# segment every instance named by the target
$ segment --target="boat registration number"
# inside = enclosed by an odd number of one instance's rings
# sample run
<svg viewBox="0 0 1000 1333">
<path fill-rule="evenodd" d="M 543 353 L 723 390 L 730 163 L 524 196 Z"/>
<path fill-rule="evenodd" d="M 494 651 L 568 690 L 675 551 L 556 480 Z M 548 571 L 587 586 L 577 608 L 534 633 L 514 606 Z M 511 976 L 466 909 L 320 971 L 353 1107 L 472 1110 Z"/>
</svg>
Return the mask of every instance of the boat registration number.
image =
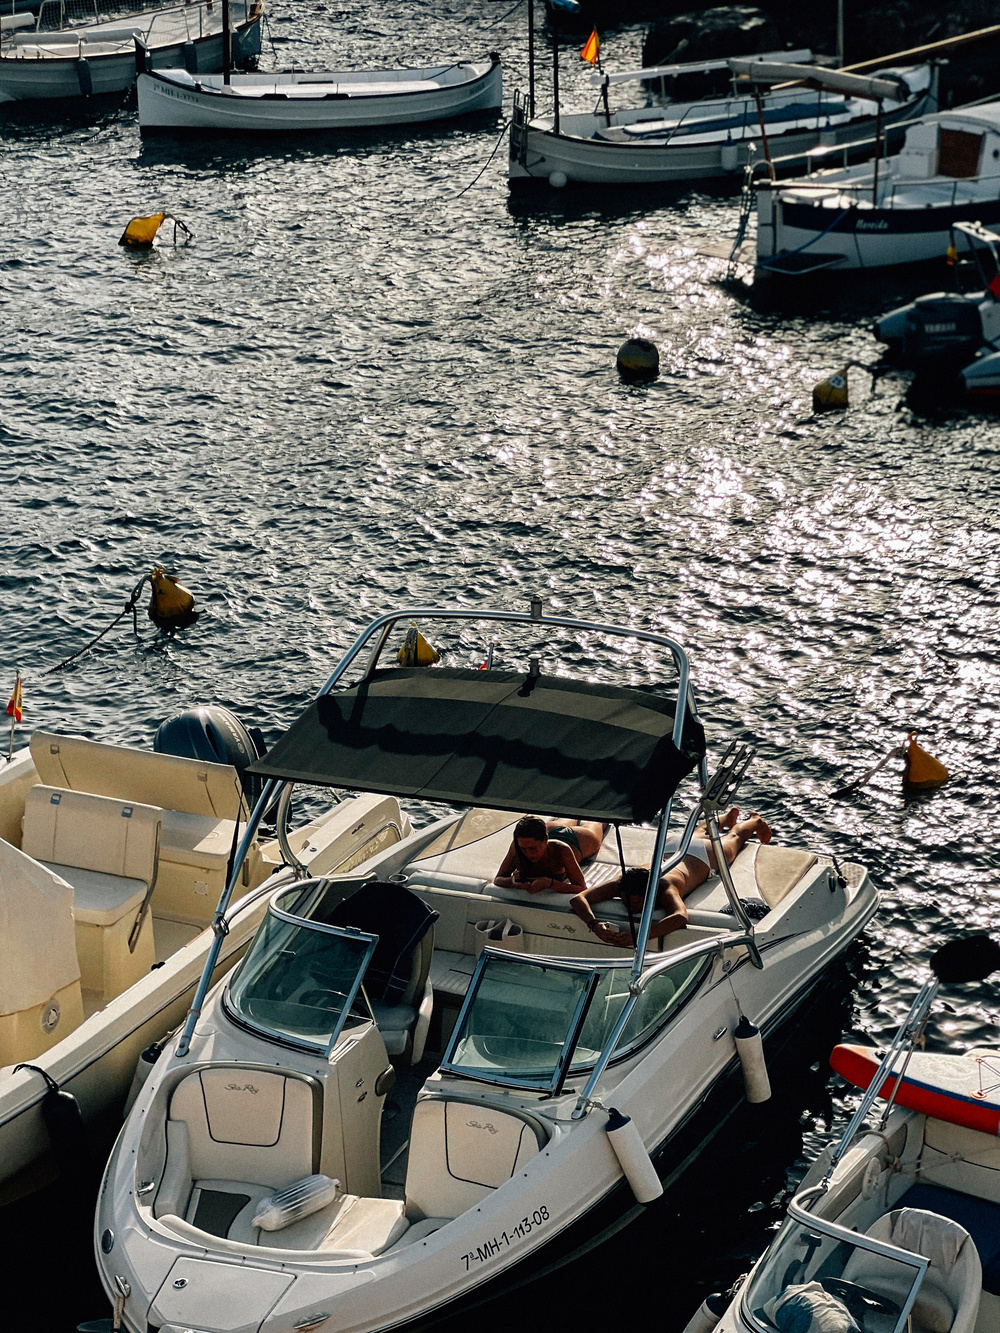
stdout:
<svg viewBox="0 0 1000 1333">
<path fill-rule="evenodd" d="M 475 1266 L 486 1262 L 542 1226 L 551 1218 L 548 1208 L 543 1205 L 529 1215 L 522 1218 L 508 1230 L 504 1230 L 485 1241 L 475 1249 L 461 1256 L 461 1260 L 464 1264 L 464 1271 L 468 1272 Z"/>
</svg>

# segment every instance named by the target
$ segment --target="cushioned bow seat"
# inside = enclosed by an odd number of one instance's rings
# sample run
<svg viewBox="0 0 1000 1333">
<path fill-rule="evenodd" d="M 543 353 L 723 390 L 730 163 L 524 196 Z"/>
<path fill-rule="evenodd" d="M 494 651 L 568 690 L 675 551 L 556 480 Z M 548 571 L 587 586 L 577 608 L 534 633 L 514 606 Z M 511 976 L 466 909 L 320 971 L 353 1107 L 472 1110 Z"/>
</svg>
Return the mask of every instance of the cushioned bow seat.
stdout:
<svg viewBox="0 0 1000 1333">
<path fill-rule="evenodd" d="M 883 1215 L 869 1229 L 866 1235 L 923 1256 L 929 1260 L 929 1267 L 917 1292 L 912 1314 L 913 1333 L 972 1333 L 977 1319 L 982 1289 L 982 1267 L 977 1250 L 968 1232 L 956 1222 L 935 1213 L 913 1208 L 902 1208 Z M 844 1269 L 844 1279 L 869 1289 L 902 1305 L 910 1283 L 910 1270 L 902 1271 L 900 1265 L 867 1251 L 856 1250 Z"/>
<path fill-rule="evenodd" d="M 156 807 L 38 785 L 28 791 L 22 825 L 22 851 L 52 870 L 73 887 L 77 947 L 83 987 L 101 992 L 106 1002 L 121 993 L 149 971 L 155 959 L 151 917 L 145 909 L 157 878 L 161 812 Z"/>
</svg>

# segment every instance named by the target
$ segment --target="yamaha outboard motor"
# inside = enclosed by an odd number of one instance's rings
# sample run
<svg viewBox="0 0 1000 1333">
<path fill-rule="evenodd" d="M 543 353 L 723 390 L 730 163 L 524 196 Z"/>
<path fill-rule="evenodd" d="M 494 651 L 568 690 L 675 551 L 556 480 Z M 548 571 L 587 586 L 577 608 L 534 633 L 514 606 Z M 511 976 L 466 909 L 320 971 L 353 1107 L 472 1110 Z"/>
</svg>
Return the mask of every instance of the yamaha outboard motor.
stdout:
<svg viewBox="0 0 1000 1333">
<path fill-rule="evenodd" d="M 153 748 L 155 752 L 231 765 L 237 770 L 249 812 L 259 799 L 264 783 L 262 779 L 246 772 L 249 766 L 264 755 L 267 749 L 260 728 L 254 727 L 246 728 L 235 715 L 223 706 L 213 704 L 195 707 L 160 725 L 154 737 Z"/>
<path fill-rule="evenodd" d="M 888 360 L 900 368 L 935 373 L 953 373 L 972 360 L 984 341 L 981 317 L 978 300 L 961 294 L 941 292 L 924 296 L 883 316 L 873 326 L 874 337 L 888 347 Z"/>
</svg>

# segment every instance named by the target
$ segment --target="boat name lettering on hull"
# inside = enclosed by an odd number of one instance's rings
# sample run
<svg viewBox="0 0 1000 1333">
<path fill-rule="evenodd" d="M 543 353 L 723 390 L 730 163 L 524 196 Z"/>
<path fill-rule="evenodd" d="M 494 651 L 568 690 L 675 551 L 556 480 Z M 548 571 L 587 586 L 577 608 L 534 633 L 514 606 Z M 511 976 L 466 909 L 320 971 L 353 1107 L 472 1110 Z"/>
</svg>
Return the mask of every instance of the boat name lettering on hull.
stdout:
<svg viewBox="0 0 1000 1333">
<path fill-rule="evenodd" d="M 475 1266 L 487 1262 L 505 1249 L 509 1248 L 518 1240 L 523 1239 L 550 1219 L 548 1207 L 543 1204 L 529 1215 L 524 1217 L 508 1230 L 503 1231 L 485 1241 L 475 1249 L 461 1256 L 465 1272 L 469 1272 Z"/>
</svg>

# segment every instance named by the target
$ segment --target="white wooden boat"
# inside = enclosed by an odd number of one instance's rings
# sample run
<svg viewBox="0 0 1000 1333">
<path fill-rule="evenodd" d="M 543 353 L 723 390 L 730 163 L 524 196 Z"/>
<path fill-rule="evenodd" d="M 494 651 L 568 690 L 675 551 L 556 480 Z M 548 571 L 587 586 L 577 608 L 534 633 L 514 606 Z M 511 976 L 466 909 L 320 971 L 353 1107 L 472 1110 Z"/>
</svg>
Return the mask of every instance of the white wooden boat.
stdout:
<svg viewBox="0 0 1000 1333">
<path fill-rule="evenodd" d="M 760 103 L 743 89 L 721 98 L 610 111 L 606 103 L 592 111 L 566 113 L 557 108 L 551 116 L 530 116 L 528 100 L 516 93 L 510 137 L 509 180 L 514 184 L 532 179 L 547 179 L 558 188 L 572 181 L 599 184 L 638 185 L 722 177 L 742 173 L 748 162 L 762 161 L 766 150 L 790 169 L 819 145 L 841 149 L 871 137 L 879 109 L 868 87 L 873 79 L 851 76 L 857 94 L 804 87 L 776 89 L 761 95 Z M 884 120 L 887 125 L 936 109 L 936 78 L 928 65 L 878 71 L 878 80 L 894 79 L 896 95 L 884 101 Z M 648 80 L 702 65 L 660 67 L 630 71 L 624 77 Z M 822 84 L 827 71 L 803 66 L 800 77 Z M 615 75 L 603 76 L 604 97 Z"/>
<path fill-rule="evenodd" d="M 264 74 L 233 74 L 227 83 L 222 76 L 195 76 L 182 69 L 163 69 L 137 76 L 140 130 L 213 129 L 223 131 L 279 132 L 353 128 L 421 123 L 498 109 L 502 102 L 502 74 L 498 55 L 488 60 L 417 69 Z"/>
<path fill-rule="evenodd" d="M 817 171 L 808 177 L 778 182 L 758 182 L 757 274 L 798 275 L 822 269 L 862 269 L 943 259 L 951 242 L 951 230 L 957 222 L 979 222 L 992 231 L 1000 231 L 1000 101 L 926 116 L 907 129 L 902 150 L 892 157 L 846 168 Z"/>
<path fill-rule="evenodd" d="M 20 21 L 31 16 L 15 16 L 0 32 L 0 101 L 61 99 L 124 92 L 136 78 L 135 37 L 143 39 L 153 68 L 181 66 L 194 72 L 222 69 L 223 53 L 221 5 L 215 0 L 194 0 L 185 4 L 173 3 L 160 8 L 49 31 L 20 25 Z M 259 0 L 231 0 L 232 61 L 240 66 L 260 53 L 261 6 Z"/>
<path fill-rule="evenodd" d="M 687 1326 L 687 1333 L 767 1333 L 795 1329 L 858 1330 L 862 1333 L 991 1333 L 1000 1327 L 1000 1153 L 991 1106 L 1000 1074 L 1000 1048 L 981 1048 L 959 1055 L 922 1056 L 912 1053 L 937 986 L 936 980 L 922 990 L 840 1142 L 823 1153 L 802 1182 L 780 1231 L 731 1300 L 710 1296 Z M 949 979 L 965 981 L 982 980 L 1000 964 L 1000 948 L 979 936 L 984 962 Z M 878 1123 L 867 1131 L 861 1126 L 877 1095 L 891 1099 Z M 947 945 L 952 963 L 968 945 L 976 955 L 975 937 Z M 858 1051 L 840 1047 L 838 1065 L 859 1064 Z M 891 1104 L 893 1089 L 908 1106 Z M 866 1061 L 868 1078 L 877 1061 Z"/>
<path fill-rule="evenodd" d="M 49 1142 L 47 1078 L 75 1099 L 85 1125 L 120 1109 L 142 1050 L 163 1039 L 184 1017 L 214 938 L 210 926 L 218 883 L 225 880 L 237 818 L 246 820 L 245 798 L 232 765 L 38 731 L 0 772 L 0 1177 L 0 1202 L 8 1202 L 51 1179 L 62 1144 Z M 348 868 L 410 831 L 395 799 L 368 796 L 335 804 L 280 843 L 268 837 L 252 836 L 213 970 L 222 977 L 242 955 L 264 912 L 271 892 L 290 872 L 281 868 L 290 854 L 318 869 Z"/>
<path fill-rule="evenodd" d="M 274 783 L 334 784 L 468 807 L 416 832 L 369 863 L 369 877 L 302 878 L 275 894 L 239 973 L 211 990 L 211 957 L 187 1024 L 151 1068 L 108 1164 L 95 1222 L 100 1279 L 128 1333 L 151 1328 L 381 1330 L 423 1320 L 536 1275 L 626 1219 L 663 1189 L 659 1181 L 719 1128 L 705 1098 L 723 1097 L 729 1110 L 743 1093 L 735 1034 L 743 1012 L 770 1034 L 790 1018 L 877 908 L 878 895 L 865 871 L 797 850 L 748 845 L 721 879 L 713 875 L 688 898 L 688 925 L 649 945 L 656 893 L 648 893 L 630 928 L 623 905 L 602 904 L 635 940 L 634 950 L 601 945 L 559 892 L 528 894 L 493 883 L 523 805 L 620 825 L 622 854 L 612 830 L 587 873 L 595 877 L 625 865 L 676 866 L 702 814 L 718 847 L 718 823 L 753 754 L 733 745 L 710 777 L 686 656 L 679 645 L 653 632 L 548 616 L 537 599 L 526 613 L 402 609 L 380 617 L 359 636 L 313 703 L 254 770 Z M 536 658 L 511 671 L 381 666 L 412 618 L 459 638 L 464 623 L 482 621 L 510 637 L 509 656 L 586 634 L 658 652 L 671 669 L 669 686 L 648 692 L 541 671 Z M 667 841 L 675 792 L 690 774 L 692 808 L 673 843 Z M 508 920 L 524 952 L 482 945 L 485 922 Z M 398 1069 L 392 1117 L 382 1110 Z"/>
</svg>

